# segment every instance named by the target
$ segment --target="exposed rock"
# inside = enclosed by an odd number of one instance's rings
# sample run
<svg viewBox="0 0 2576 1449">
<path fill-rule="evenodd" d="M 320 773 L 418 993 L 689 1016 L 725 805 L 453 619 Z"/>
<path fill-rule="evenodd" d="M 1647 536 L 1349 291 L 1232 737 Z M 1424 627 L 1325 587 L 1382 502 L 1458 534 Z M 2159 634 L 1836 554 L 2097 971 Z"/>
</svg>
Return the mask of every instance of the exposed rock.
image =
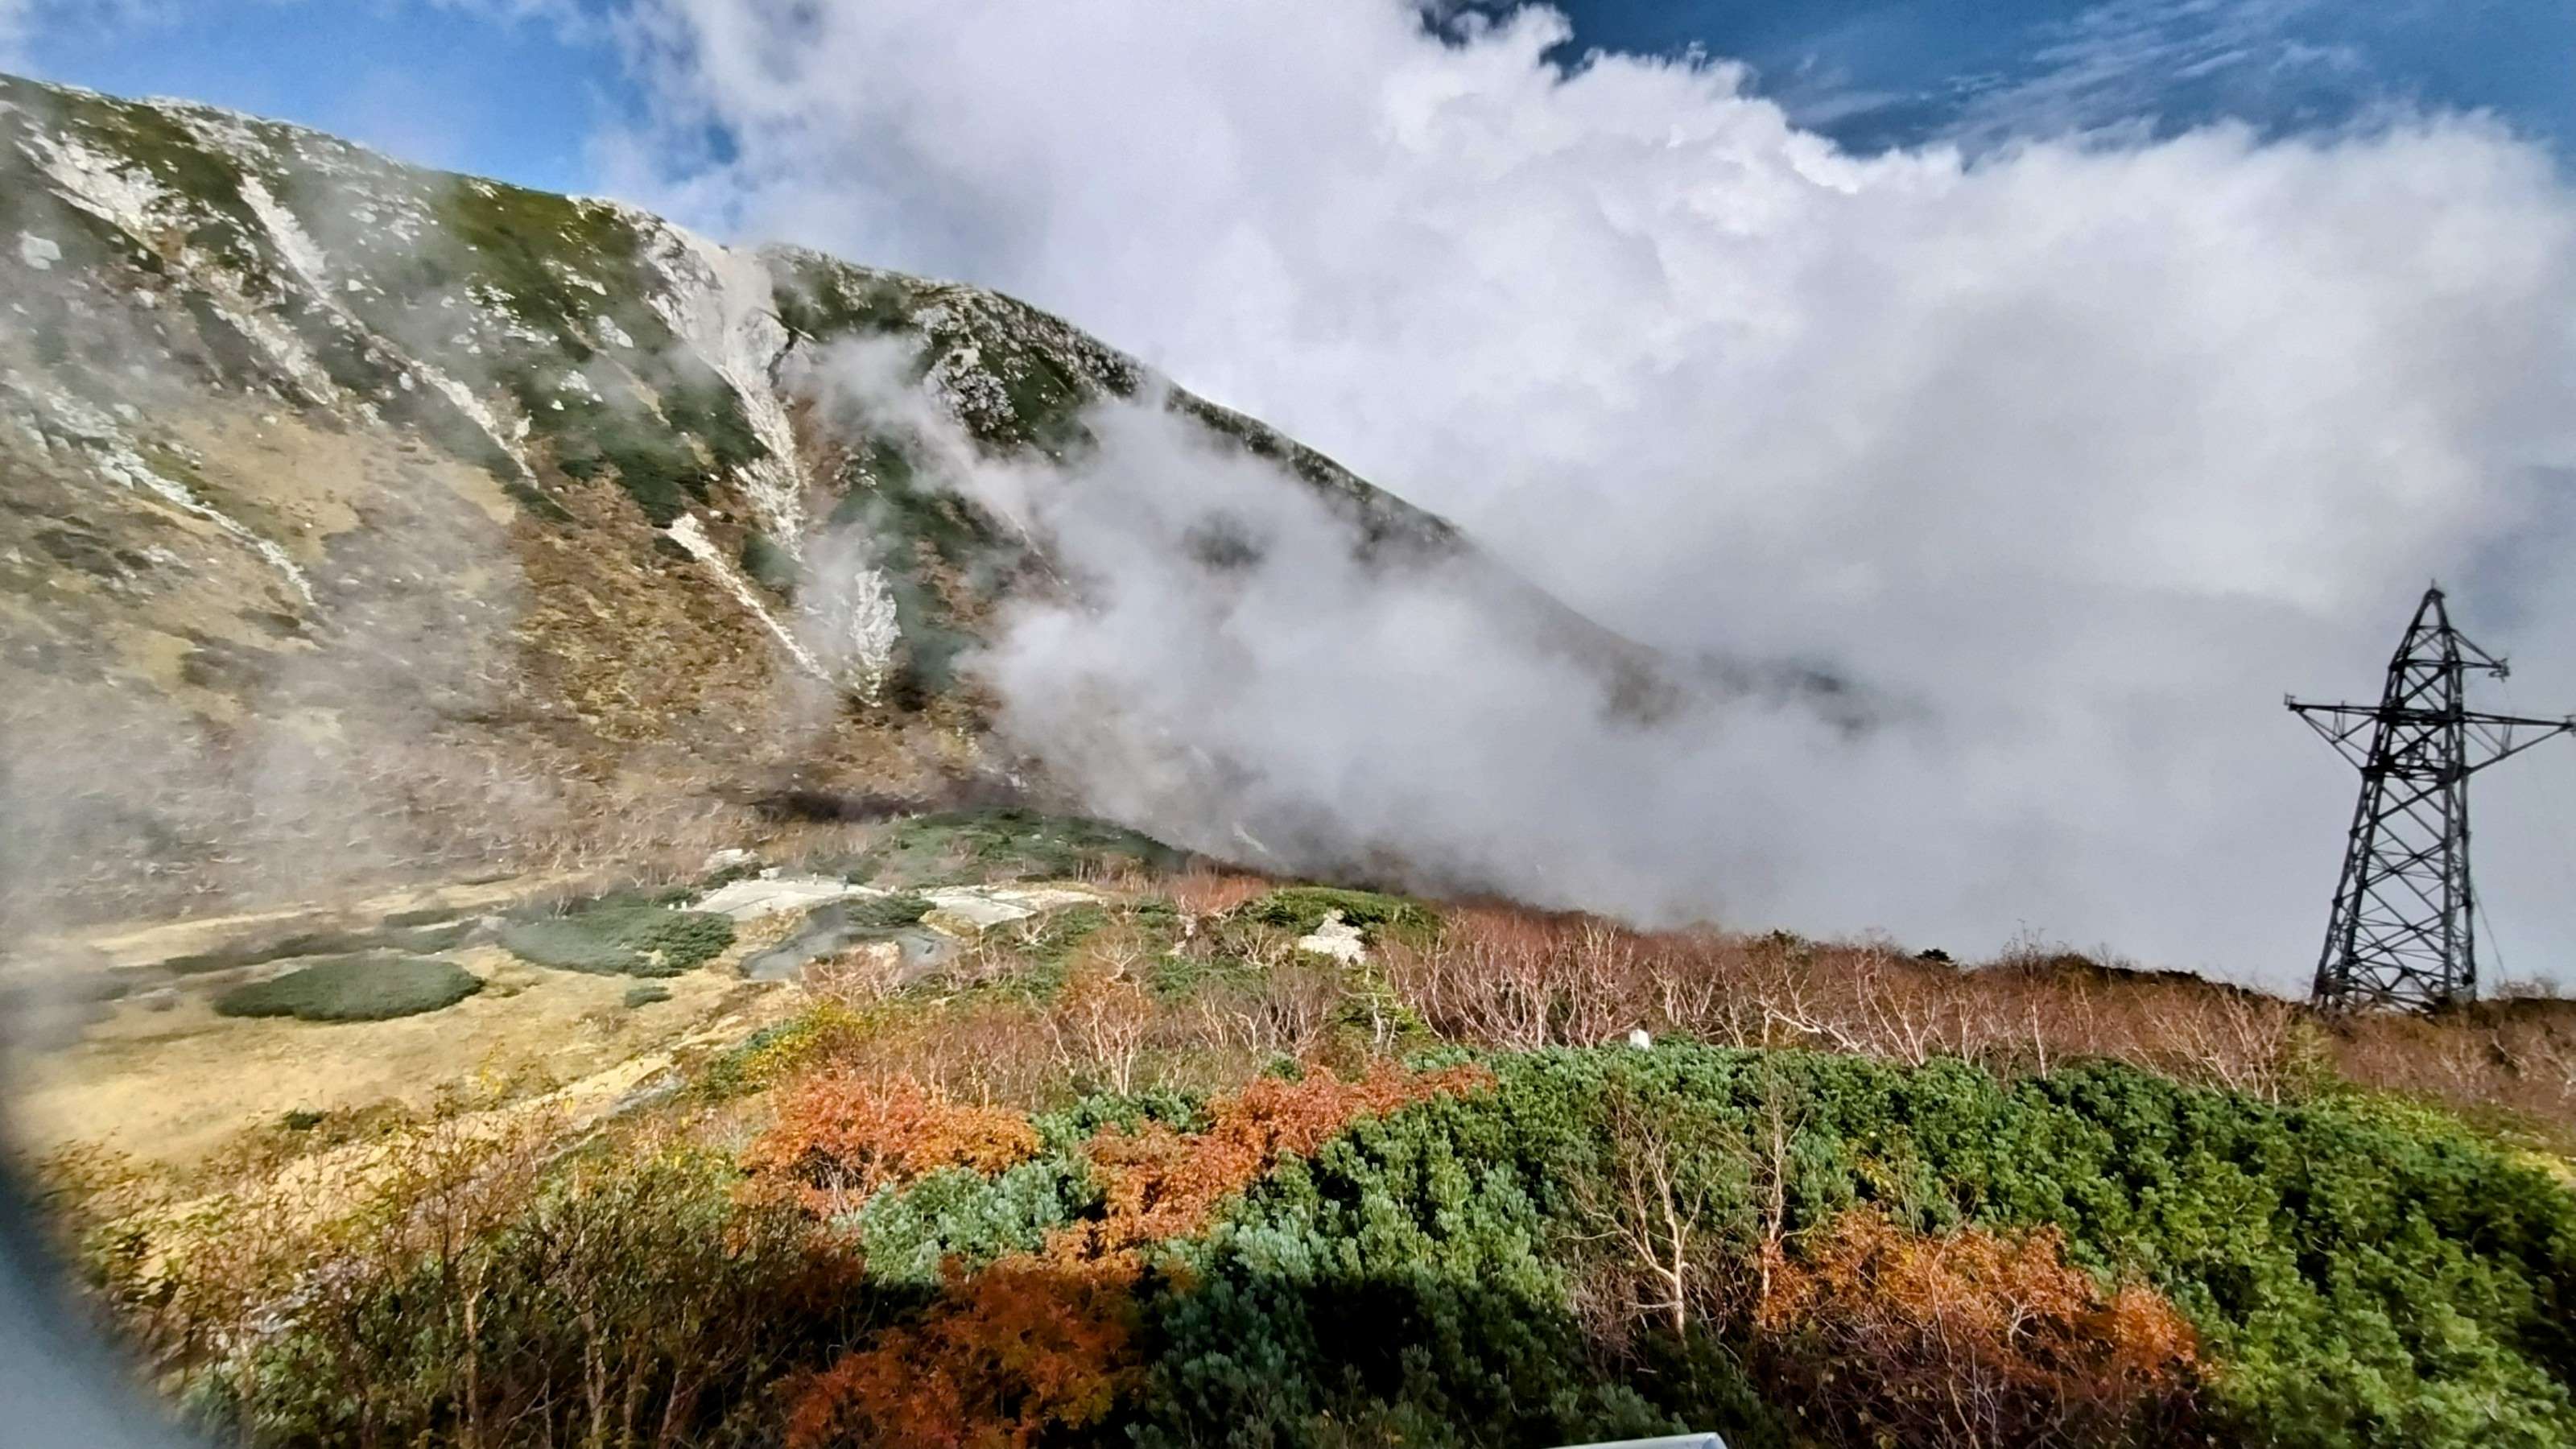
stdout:
<svg viewBox="0 0 2576 1449">
<path fill-rule="evenodd" d="M 1100 901 L 1096 893 L 1067 887 L 994 886 L 938 888 L 919 893 L 933 903 L 933 910 L 923 918 L 923 924 L 967 939 L 993 927 L 1029 918 L 1061 907 Z"/>
<path fill-rule="evenodd" d="M 739 924 L 790 911 L 807 910 L 825 904 L 858 897 L 887 895 L 884 891 L 821 875 L 767 875 L 728 883 L 706 894 L 688 908 L 725 915 Z"/>
<path fill-rule="evenodd" d="M 1354 964 L 1365 962 L 1367 955 L 1361 928 L 1345 921 L 1342 912 L 1337 909 L 1329 912 L 1313 933 L 1300 938 L 1296 943 L 1297 949 Z"/>
</svg>

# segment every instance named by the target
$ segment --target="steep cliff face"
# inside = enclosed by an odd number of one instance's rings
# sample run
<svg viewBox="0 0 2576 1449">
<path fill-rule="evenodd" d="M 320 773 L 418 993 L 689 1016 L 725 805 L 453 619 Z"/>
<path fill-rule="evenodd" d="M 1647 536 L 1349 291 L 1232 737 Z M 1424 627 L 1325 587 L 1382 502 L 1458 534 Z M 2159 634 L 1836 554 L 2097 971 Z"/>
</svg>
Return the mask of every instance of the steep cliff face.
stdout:
<svg viewBox="0 0 2576 1449">
<path fill-rule="evenodd" d="M 1085 410 L 1120 398 L 1162 408 L 1215 453 L 1251 454 L 1340 514 L 1373 568 L 1456 567 L 1538 634 L 1636 680 L 1641 656 L 1485 562 L 1447 526 L 1254 421 L 1195 398 L 1056 318 L 992 292 L 874 270 L 795 249 L 727 249 L 635 209 L 411 168 L 323 135 L 189 104 L 137 103 L 0 79 L 0 716 L 11 734 L 12 883 L 61 900 L 260 893 L 347 873 L 506 857 L 564 858 L 722 836 L 745 801 L 782 788 L 930 797 L 996 770 L 1039 779 L 1039 762 L 995 759 L 968 657 L 1011 597 L 1070 588 L 1037 538 L 956 489 L 957 447 L 982 460 L 1066 460 L 1093 445 Z M 891 401 L 838 383 L 855 356 L 894 378 Z"/>
</svg>

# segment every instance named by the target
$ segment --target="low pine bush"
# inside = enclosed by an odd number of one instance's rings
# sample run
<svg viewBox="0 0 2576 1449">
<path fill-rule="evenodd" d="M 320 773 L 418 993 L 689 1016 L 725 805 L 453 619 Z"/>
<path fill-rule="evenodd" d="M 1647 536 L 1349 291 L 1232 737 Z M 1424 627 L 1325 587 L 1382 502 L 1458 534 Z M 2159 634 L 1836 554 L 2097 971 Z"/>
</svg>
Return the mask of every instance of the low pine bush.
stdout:
<svg viewBox="0 0 2576 1449">
<path fill-rule="evenodd" d="M 1313 933 L 1336 911 L 1345 923 L 1359 928 L 1372 943 L 1383 935 L 1414 941 L 1424 941 L 1437 931 L 1438 919 L 1428 908 L 1407 898 L 1366 891 L 1316 886 L 1300 886 L 1278 889 L 1238 909 L 1244 918 L 1302 934 Z"/>
<path fill-rule="evenodd" d="M 1059 878 L 1130 865 L 1152 870 L 1178 869 L 1185 854 L 1132 830 L 1086 818 L 1053 816 L 1014 806 L 937 812 L 895 821 L 849 876 L 893 886 L 932 884 L 954 880 L 986 881 L 1019 878 Z"/>
<path fill-rule="evenodd" d="M 888 930 L 916 924 L 933 908 L 933 902 L 921 896 L 907 893 L 876 897 L 859 897 L 841 903 L 841 913 L 846 926 L 868 930 Z"/>
<path fill-rule="evenodd" d="M 591 973 L 648 977 L 677 976 L 720 954 L 734 939 L 733 923 L 723 915 L 667 909 L 659 906 L 621 904 L 595 907 L 575 914 L 516 923 L 502 930 L 500 943 L 514 954 L 537 965 Z"/>
<path fill-rule="evenodd" d="M 353 956 L 321 961 L 264 981 L 238 986 L 217 997 L 213 1009 L 220 1015 L 235 1017 L 289 1016 L 308 1021 L 331 1022 L 384 1020 L 443 1009 L 481 990 L 482 981 L 450 961 L 408 957 Z"/>
</svg>

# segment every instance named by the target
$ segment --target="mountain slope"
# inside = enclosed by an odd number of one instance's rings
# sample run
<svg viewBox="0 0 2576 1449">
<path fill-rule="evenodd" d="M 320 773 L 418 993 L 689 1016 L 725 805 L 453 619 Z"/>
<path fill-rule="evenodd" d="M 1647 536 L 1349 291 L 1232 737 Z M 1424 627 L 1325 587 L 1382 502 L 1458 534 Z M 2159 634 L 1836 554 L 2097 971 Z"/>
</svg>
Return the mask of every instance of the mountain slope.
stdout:
<svg viewBox="0 0 2576 1449">
<path fill-rule="evenodd" d="M 1162 407 L 1214 455 L 1247 453 L 1328 505 L 1373 570 L 1452 569 L 1481 601 L 1636 703 L 1649 681 L 1646 656 L 1485 561 L 1453 529 L 1256 422 L 1192 396 L 1056 318 L 993 292 L 854 266 L 799 249 L 726 249 L 637 210 L 407 167 L 327 136 L 186 103 L 138 103 L 0 77 L 0 624 L 0 690 L 14 758 L 12 885 L 52 900 L 301 890 L 312 878 L 503 856 L 550 859 L 723 839 L 744 799 L 851 792 L 928 798 L 998 768 L 987 704 L 956 666 L 1014 597 L 1075 591 L 1038 538 L 962 494 L 941 437 L 984 460 L 1064 461 L 1091 446 L 1085 409 L 1125 399 Z M 843 386 L 852 355 L 891 365 L 927 414 Z"/>
</svg>

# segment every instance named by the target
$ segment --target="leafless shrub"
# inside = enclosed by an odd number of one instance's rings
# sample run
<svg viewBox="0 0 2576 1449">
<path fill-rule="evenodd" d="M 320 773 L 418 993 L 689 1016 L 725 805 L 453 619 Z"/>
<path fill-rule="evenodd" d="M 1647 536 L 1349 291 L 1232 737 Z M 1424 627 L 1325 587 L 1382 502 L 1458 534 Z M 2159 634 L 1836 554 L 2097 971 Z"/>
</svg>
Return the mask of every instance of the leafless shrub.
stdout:
<svg viewBox="0 0 2576 1449">
<path fill-rule="evenodd" d="M 1069 972 L 1063 989 L 1047 1019 L 1055 1038 L 1057 1056 L 1069 1069 L 1094 1076 L 1113 1092 L 1125 1094 L 1136 1090 L 1137 1070 L 1156 1031 L 1156 1004 L 1142 981 L 1143 954 L 1133 941 L 1122 938 L 1086 945 Z"/>
<path fill-rule="evenodd" d="M 1778 933 L 1753 938 L 1708 930 L 1641 934 L 1588 918 L 1483 904 L 1450 912 L 1434 944 L 1384 952 L 1384 979 L 1398 998 L 1441 1034 L 1509 1049 L 1596 1043 L 1638 1027 L 1733 1046 L 1807 1046 L 1915 1064 L 1952 1056 L 2005 1072 L 2050 1071 L 2075 1058 L 2112 1057 L 2183 1080 L 2282 1101 L 2330 1075 L 2371 1088 L 2418 1094 L 2467 1109 L 2503 1108 L 2562 1135 L 2576 1131 L 2576 1009 L 2537 995 L 2507 997 L 2437 1019 L 2378 1017 L 2331 1021 L 2284 997 L 2176 972 L 2147 971 L 2102 952 L 2081 953 L 2033 939 L 2018 940 L 1994 961 L 1969 967 L 1907 955 L 1886 941 L 1818 942 Z"/>
<path fill-rule="evenodd" d="M 1241 978 L 1209 983 L 1192 996 L 1190 1007 L 1200 1038 L 1219 1048 L 1241 1051 L 1257 1059 L 1312 1060 L 1322 1048 L 1344 996 L 1344 984 L 1334 966 L 1308 958 L 1296 958 Z"/>
<path fill-rule="evenodd" d="M 802 973 L 803 988 L 809 995 L 853 1008 L 875 1004 L 889 997 L 900 983 L 903 967 L 902 948 L 895 942 L 866 942 L 806 965 Z"/>
<path fill-rule="evenodd" d="M 1654 1017 L 1649 956 L 1634 933 L 1590 917 L 1545 915 L 1506 908 L 1475 907 L 1450 916 L 1435 942 L 1415 949 L 1392 943 L 1385 952 L 1385 975 L 1389 987 L 1436 1029 L 1448 1034 L 1523 1049 L 1607 1041 Z"/>
</svg>

